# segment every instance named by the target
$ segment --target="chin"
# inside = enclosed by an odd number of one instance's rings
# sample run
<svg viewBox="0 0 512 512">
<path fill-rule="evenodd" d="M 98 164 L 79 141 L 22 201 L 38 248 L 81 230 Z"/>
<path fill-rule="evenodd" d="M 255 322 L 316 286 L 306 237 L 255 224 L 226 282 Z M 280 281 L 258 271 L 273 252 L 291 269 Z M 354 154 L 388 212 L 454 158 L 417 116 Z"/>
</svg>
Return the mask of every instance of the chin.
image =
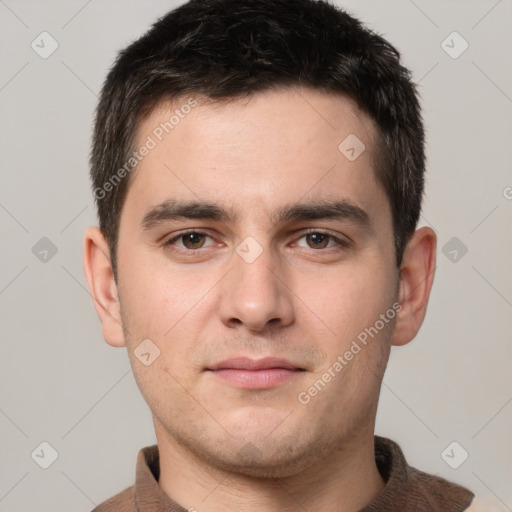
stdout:
<svg viewBox="0 0 512 512">
<path fill-rule="evenodd" d="M 299 448 L 297 444 L 297 438 L 293 436 L 282 438 L 275 437 L 273 444 L 267 439 L 263 441 L 247 441 L 236 451 L 228 452 L 224 451 L 210 454 L 216 465 L 225 470 L 250 477 L 265 478 L 280 478 L 292 476 L 299 473 L 304 469 L 313 464 L 318 457 L 318 450 L 315 446 Z"/>
</svg>

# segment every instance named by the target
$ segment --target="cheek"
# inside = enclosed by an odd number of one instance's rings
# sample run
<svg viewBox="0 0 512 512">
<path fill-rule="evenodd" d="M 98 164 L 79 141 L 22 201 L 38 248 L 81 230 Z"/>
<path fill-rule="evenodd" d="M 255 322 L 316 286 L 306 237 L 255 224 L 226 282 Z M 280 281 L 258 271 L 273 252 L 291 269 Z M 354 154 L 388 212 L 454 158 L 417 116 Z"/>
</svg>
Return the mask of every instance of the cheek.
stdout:
<svg viewBox="0 0 512 512">
<path fill-rule="evenodd" d="M 194 287 L 187 279 L 184 272 L 173 272 L 158 260 L 154 256 L 143 251 L 139 253 L 132 251 L 125 254 L 120 262 L 119 271 L 119 280 L 121 284 L 121 298 L 125 312 L 129 314 L 127 320 L 142 330 L 148 329 L 150 333 L 159 337 L 163 335 L 172 327 L 175 317 L 180 317 L 190 308 L 194 298 Z"/>
<path fill-rule="evenodd" d="M 212 317 L 204 310 L 210 306 L 206 295 L 214 284 L 211 273 L 202 273 L 194 272 L 191 265 L 188 269 L 178 271 L 167 267 L 163 268 L 158 264 L 151 267 L 147 265 L 133 268 L 138 270 L 124 274 L 122 284 L 127 293 L 122 295 L 123 322 L 128 330 L 127 343 L 131 354 L 142 340 L 149 339 L 159 348 L 160 354 L 154 363 L 155 371 L 164 372 L 166 368 L 181 381 L 188 378 L 183 361 L 189 361 L 200 346 L 203 340 L 201 336 L 206 320 Z M 162 382 L 166 382 L 171 376 L 164 376 Z M 142 367 L 141 374 L 145 373 Z M 148 262 L 151 258 L 145 258 Z M 133 361 L 137 367 L 137 361 Z"/>
<path fill-rule="evenodd" d="M 327 334 L 323 343 L 325 348 L 330 347 L 331 357 L 334 353 L 338 354 L 354 340 L 358 335 L 374 325 L 387 310 L 392 307 L 395 298 L 394 291 L 394 282 L 391 275 L 378 265 L 376 258 L 372 264 L 368 263 L 355 264 L 350 268 L 340 266 L 337 271 L 332 273 L 324 279 L 311 285 L 311 281 L 306 276 L 302 281 L 302 285 L 298 286 L 297 296 L 306 298 L 302 301 L 308 307 L 304 310 L 314 323 L 309 324 L 318 331 L 317 327 Z"/>
</svg>

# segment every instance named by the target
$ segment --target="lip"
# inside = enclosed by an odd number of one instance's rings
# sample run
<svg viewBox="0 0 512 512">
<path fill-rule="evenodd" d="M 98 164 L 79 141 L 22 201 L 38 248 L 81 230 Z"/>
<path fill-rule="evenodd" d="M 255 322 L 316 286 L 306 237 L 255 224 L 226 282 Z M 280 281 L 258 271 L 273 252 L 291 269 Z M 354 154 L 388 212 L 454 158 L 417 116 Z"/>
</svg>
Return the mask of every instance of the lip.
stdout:
<svg viewBox="0 0 512 512">
<path fill-rule="evenodd" d="M 244 357 L 239 357 L 226 360 L 216 364 L 207 369 L 214 377 L 228 384 L 241 389 L 269 389 L 279 385 L 302 374 L 305 370 L 285 359 L 270 357 L 256 360 Z"/>
<path fill-rule="evenodd" d="M 286 369 L 289 370 L 303 370 L 291 362 L 282 358 L 268 357 L 260 359 L 253 359 L 246 357 L 237 357 L 222 361 L 206 369 L 214 371 L 226 369 L 251 370 Z"/>
</svg>

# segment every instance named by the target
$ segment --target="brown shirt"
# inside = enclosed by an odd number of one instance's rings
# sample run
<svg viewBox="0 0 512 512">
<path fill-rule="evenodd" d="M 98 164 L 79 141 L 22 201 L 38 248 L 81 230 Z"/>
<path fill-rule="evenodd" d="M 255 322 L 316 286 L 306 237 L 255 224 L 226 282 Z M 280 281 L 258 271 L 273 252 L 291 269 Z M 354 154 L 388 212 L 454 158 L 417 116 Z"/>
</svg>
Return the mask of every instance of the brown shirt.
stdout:
<svg viewBox="0 0 512 512">
<path fill-rule="evenodd" d="M 386 438 L 375 436 L 375 448 L 376 464 L 386 484 L 374 501 L 359 512 L 457 512 L 466 510 L 474 498 L 473 493 L 465 488 L 435 476 L 424 473 L 408 465 L 398 444 Z M 159 456 L 157 444 L 140 450 L 137 459 L 135 484 L 98 506 L 91 512 L 187 512 L 186 509 L 177 504 L 166 495 L 158 485 L 159 470 Z"/>
</svg>

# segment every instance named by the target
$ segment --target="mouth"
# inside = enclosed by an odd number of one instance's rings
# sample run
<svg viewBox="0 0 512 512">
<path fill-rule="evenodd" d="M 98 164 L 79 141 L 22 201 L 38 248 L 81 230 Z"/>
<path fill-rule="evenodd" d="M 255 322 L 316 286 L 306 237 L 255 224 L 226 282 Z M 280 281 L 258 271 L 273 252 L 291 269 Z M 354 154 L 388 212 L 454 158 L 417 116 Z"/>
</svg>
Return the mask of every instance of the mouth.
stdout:
<svg viewBox="0 0 512 512">
<path fill-rule="evenodd" d="M 275 358 L 270 357 L 256 360 L 244 357 L 239 357 L 222 361 L 206 369 L 209 372 L 217 379 L 232 386 L 242 389 L 270 389 L 299 376 L 306 370 L 285 359 Z"/>
</svg>

